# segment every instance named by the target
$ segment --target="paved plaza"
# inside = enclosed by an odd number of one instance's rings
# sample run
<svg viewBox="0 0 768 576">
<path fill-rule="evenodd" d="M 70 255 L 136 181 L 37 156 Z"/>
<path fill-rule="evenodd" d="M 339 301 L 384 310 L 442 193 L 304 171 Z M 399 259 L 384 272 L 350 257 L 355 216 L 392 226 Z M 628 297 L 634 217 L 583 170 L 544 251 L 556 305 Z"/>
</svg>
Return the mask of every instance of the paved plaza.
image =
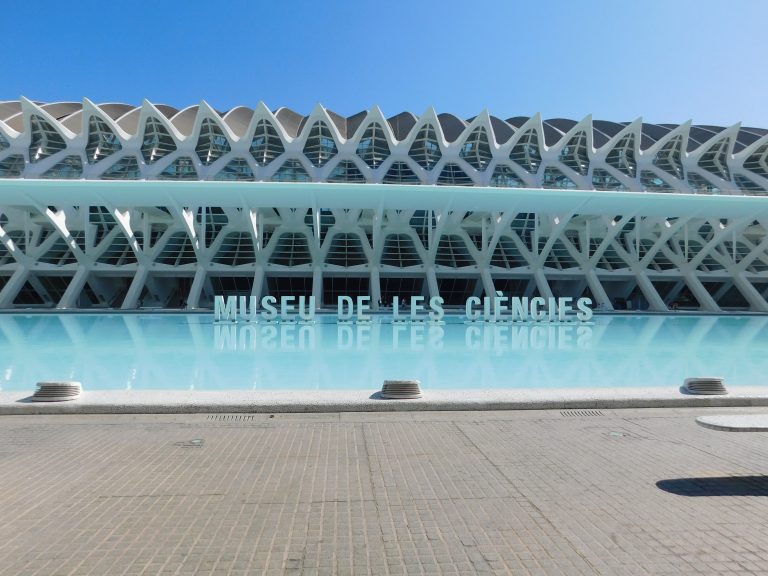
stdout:
<svg viewBox="0 0 768 576">
<path fill-rule="evenodd" d="M 761 412 L 754 408 L 614 410 L 293 414 L 265 414 L 0 416 L 0 575 L 283 574 L 536 574 L 547 575 L 768 574 L 768 434 L 719 432 L 698 427 L 693 420 L 700 414 Z"/>
</svg>

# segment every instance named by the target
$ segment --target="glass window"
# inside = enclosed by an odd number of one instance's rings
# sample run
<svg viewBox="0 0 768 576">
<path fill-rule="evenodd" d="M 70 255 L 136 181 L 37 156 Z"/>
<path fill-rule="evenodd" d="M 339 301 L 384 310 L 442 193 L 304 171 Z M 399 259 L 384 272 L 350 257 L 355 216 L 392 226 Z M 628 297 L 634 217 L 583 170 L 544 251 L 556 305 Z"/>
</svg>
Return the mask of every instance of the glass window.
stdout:
<svg viewBox="0 0 768 576">
<path fill-rule="evenodd" d="M 381 258 L 381 264 L 387 266 L 393 266 L 401 268 L 413 266 L 421 264 L 421 260 L 411 237 L 406 234 L 390 234 L 385 240 Z"/>
<path fill-rule="evenodd" d="M 544 188 L 553 189 L 574 189 L 578 187 L 575 182 L 566 176 L 559 170 L 553 167 L 547 167 L 544 172 L 543 185 Z"/>
<path fill-rule="evenodd" d="M 420 180 L 406 163 L 401 161 L 394 162 L 384 177 L 383 182 L 389 184 L 420 184 Z"/>
<path fill-rule="evenodd" d="M 536 174 L 541 163 L 541 160 L 538 136 L 536 130 L 532 129 L 525 132 L 513 147 L 510 153 L 510 159 L 531 174 Z"/>
<path fill-rule="evenodd" d="M 457 235 L 445 235 L 440 238 L 437 250 L 435 260 L 436 265 L 454 268 L 471 266 L 475 264 L 474 260 L 471 256 L 463 239 Z"/>
<path fill-rule="evenodd" d="M 0 178 L 20 178 L 25 167 L 25 160 L 21 154 L 12 154 L 0 160 Z"/>
<path fill-rule="evenodd" d="M 720 189 L 698 173 L 694 172 L 688 172 L 687 177 L 688 183 L 694 192 L 704 194 L 720 194 Z"/>
<path fill-rule="evenodd" d="M 597 190 L 602 190 L 623 191 L 627 190 L 626 186 L 619 180 L 612 175 L 606 170 L 598 168 L 594 168 L 592 176 L 592 181 L 593 187 Z"/>
<path fill-rule="evenodd" d="M 60 133 L 48 122 L 42 118 L 36 115 L 32 115 L 30 119 L 31 127 L 31 142 L 29 148 L 29 156 L 30 162 L 34 163 L 44 159 L 65 149 L 67 145 Z"/>
<path fill-rule="evenodd" d="M 327 180 L 329 182 L 354 183 L 365 183 L 365 178 L 353 161 L 340 161 L 332 171 Z"/>
<path fill-rule="evenodd" d="M 285 266 L 297 266 L 311 263 L 312 261 L 307 238 L 304 234 L 296 233 L 285 233 L 280 235 L 277 240 L 277 244 L 269 260 L 269 264 L 275 264 Z"/>
<path fill-rule="evenodd" d="M 378 123 L 372 123 L 367 128 L 357 147 L 356 153 L 370 168 L 375 169 L 379 167 L 390 155 L 390 148 L 383 129 Z"/>
<path fill-rule="evenodd" d="M 272 177 L 272 181 L 277 182 L 309 182 L 311 179 L 300 161 L 296 159 L 292 159 L 286 161 L 277 171 Z"/>
<path fill-rule="evenodd" d="M 250 233 L 240 232 L 231 232 L 224 237 L 221 245 L 217 253 L 212 260 L 213 263 L 234 266 L 249 264 L 255 262 L 255 251 L 253 241 Z"/>
<path fill-rule="evenodd" d="M 180 157 L 163 170 L 158 177 L 158 179 L 165 180 L 180 180 L 184 181 L 197 180 L 198 176 L 192 158 L 188 157 Z"/>
<path fill-rule="evenodd" d="M 337 151 L 336 143 L 328 126 L 322 120 L 314 123 L 309 132 L 303 151 L 304 155 L 309 159 L 313 166 L 320 167 L 324 165 L 332 158 L 336 155 Z"/>
<path fill-rule="evenodd" d="M 738 188 L 743 194 L 750 195 L 766 195 L 766 190 L 750 179 L 740 174 L 734 175 L 734 180 Z"/>
<path fill-rule="evenodd" d="M 258 166 L 266 166 L 285 151 L 282 141 L 273 125 L 266 120 L 262 119 L 257 123 L 250 148 L 250 152 Z"/>
<path fill-rule="evenodd" d="M 682 152 L 682 135 L 677 135 L 665 144 L 657 153 L 652 163 L 660 169 L 677 178 L 683 181 L 684 175 L 681 156 Z"/>
<path fill-rule="evenodd" d="M 466 186 L 471 186 L 474 184 L 471 178 L 455 163 L 449 163 L 444 166 L 437 180 L 437 185 Z"/>
<path fill-rule="evenodd" d="M 420 129 L 409 151 L 409 156 L 415 160 L 420 166 L 426 170 L 431 170 L 440 159 L 442 155 L 438 143 L 435 129 L 431 124 L 427 124 Z"/>
<path fill-rule="evenodd" d="M 231 151 L 231 146 L 220 127 L 210 118 L 203 119 L 200 133 L 195 151 L 203 165 L 208 166 Z"/>
<path fill-rule="evenodd" d="M 631 133 L 624 136 L 608 154 L 606 158 L 606 163 L 620 172 L 631 178 L 635 178 L 637 169 L 637 165 L 635 157 L 635 135 Z"/>
<path fill-rule="evenodd" d="M 101 174 L 100 179 L 107 180 L 134 180 L 140 178 L 140 170 L 137 158 L 134 156 L 126 156 L 116 162 Z"/>
<path fill-rule="evenodd" d="M 641 185 L 645 191 L 658 192 L 675 192 L 674 188 L 664 180 L 651 171 L 643 170 L 641 173 Z"/>
<path fill-rule="evenodd" d="M 744 168 L 764 178 L 768 179 L 768 143 L 761 146 L 746 159 L 743 164 Z"/>
<path fill-rule="evenodd" d="M 468 162 L 474 168 L 479 171 L 485 171 L 492 158 L 492 154 L 489 143 L 485 127 L 479 126 L 472 131 L 465 141 L 460 151 L 460 157 Z"/>
<path fill-rule="evenodd" d="M 43 174 L 40 178 L 51 179 L 77 179 L 82 177 L 83 166 L 81 157 L 72 155 L 66 157 Z"/>
<path fill-rule="evenodd" d="M 245 158 L 233 158 L 223 169 L 218 172 L 214 178 L 214 180 L 221 181 L 254 181 L 254 174 L 248 162 Z"/>
<path fill-rule="evenodd" d="M 86 147 L 86 158 L 89 164 L 94 164 L 107 157 L 121 150 L 122 146 L 118 138 L 105 121 L 93 115 L 89 117 L 88 140 Z"/>
<path fill-rule="evenodd" d="M 490 181 L 490 185 L 496 187 L 524 187 L 525 185 L 523 181 L 510 166 L 504 165 L 497 165 L 493 173 Z"/>
<path fill-rule="evenodd" d="M 730 143 L 730 138 L 723 138 L 710 147 L 699 159 L 698 166 L 726 181 L 730 181 L 730 172 L 727 163 L 728 150 Z"/>
<path fill-rule="evenodd" d="M 335 234 L 331 240 L 331 244 L 326 259 L 327 264 L 345 267 L 349 267 L 367 264 L 367 259 L 365 255 L 360 237 L 355 234 Z"/>
<path fill-rule="evenodd" d="M 141 149 L 142 156 L 147 164 L 152 164 L 160 159 L 176 150 L 176 146 L 172 137 L 161 121 L 153 117 L 149 117 L 145 126 Z"/>
<path fill-rule="evenodd" d="M 587 134 L 583 131 L 578 131 L 568 142 L 562 149 L 559 155 L 559 161 L 563 164 L 577 173 L 583 176 L 587 175 L 590 162 L 587 147 Z"/>
</svg>

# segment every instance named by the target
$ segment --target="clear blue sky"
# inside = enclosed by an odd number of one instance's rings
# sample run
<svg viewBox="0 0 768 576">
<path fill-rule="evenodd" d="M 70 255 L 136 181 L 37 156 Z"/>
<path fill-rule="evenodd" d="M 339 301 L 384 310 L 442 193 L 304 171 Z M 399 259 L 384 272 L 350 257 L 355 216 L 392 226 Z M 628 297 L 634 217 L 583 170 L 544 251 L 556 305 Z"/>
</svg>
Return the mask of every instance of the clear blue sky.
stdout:
<svg viewBox="0 0 768 576">
<path fill-rule="evenodd" d="M 431 105 L 439 111 L 471 118 L 484 108 L 503 118 L 540 112 L 546 117 L 581 118 L 591 112 L 595 118 L 622 121 L 642 116 L 648 121 L 679 123 L 691 118 L 695 123 L 728 125 L 742 120 L 744 124 L 768 128 L 768 3 L 764 0 L 589 0 L 535 1 L 492 0 L 390 1 L 205 1 L 197 0 L 163 1 L 82 0 L 77 2 L 49 1 L 13 3 L 0 24 L 3 51 L 0 99 L 16 99 L 21 95 L 44 101 L 91 99 L 96 102 L 118 101 L 140 105 L 143 98 L 180 107 L 206 100 L 219 110 L 264 101 L 272 109 L 285 105 L 307 115 L 317 102 L 345 116 L 378 104 L 388 117 L 407 109 L 419 114 Z"/>
</svg>

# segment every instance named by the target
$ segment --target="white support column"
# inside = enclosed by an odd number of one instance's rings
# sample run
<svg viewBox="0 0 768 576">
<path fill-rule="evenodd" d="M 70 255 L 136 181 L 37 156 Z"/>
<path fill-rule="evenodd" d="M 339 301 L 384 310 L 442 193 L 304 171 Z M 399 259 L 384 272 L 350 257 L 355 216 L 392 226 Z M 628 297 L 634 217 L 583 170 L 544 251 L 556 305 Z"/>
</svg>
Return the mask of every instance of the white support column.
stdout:
<svg viewBox="0 0 768 576">
<path fill-rule="evenodd" d="M 143 289 L 145 285 L 149 270 L 146 265 L 140 264 L 138 267 L 133 279 L 121 306 L 121 310 L 128 310 L 136 308 Z"/>
<path fill-rule="evenodd" d="M 81 265 L 68 285 L 58 304 L 56 306 L 57 309 L 65 309 L 75 307 L 78 305 L 78 299 L 84 287 L 90 271 L 87 267 Z"/>
<path fill-rule="evenodd" d="M 257 307 L 259 307 L 263 291 L 263 287 L 265 279 L 265 270 L 263 266 L 257 264 L 255 269 L 254 276 L 254 280 L 253 285 L 251 291 L 251 295 L 255 297 L 257 302 Z"/>
<path fill-rule="evenodd" d="M 489 298 L 493 298 L 495 295 L 495 288 L 493 280 L 490 271 L 486 268 L 481 268 L 480 273 L 481 281 L 486 294 Z"/>
<path fill-rule="evenodd" d="M 12 308 L 15 299 L 28 279 L 30 271 L 26 266 L 19 264 L 18 267 L 0 292 L 0 309 Z"/>
<path fill-rule="evenodd" d="M 533 276 L 540 295 L 545 298 L 552 298 L 554 297 L 548 282 L 544 273 L 542 269 L 538 269 L 533 271 Z"/>
<path fill-rule="evenodd" d="M 199 302 L 206 276 L 206 270 L 204 266 L 198 265 L 190 290 L 187 300 L 187 309 L 198 309 Z"/>
<path fill-rule="evenodd" d="M 318 266 L 313 269 L 313 275 L 312 294 L 315 298 L 315 302 L 316 310 L 321 308 L 323 304 L 322 300 L 323 292 L 323 282 L 322 269 Z"/>
<path fill-rule="evenodd" d="M 439 289 L 435 270 L 432 266 L 426 269 L 426 277 L 429 297 L 435 296 L 439 296 Z"/>
<path fill-rule="evenodd" d="M 370 290 L 372 310 L 378 312 L 379 310 L 379 302 L 381 299 L 380 274 L 379 268 L 376 266 L 371 267 L 370 280 Z"/>
<path fill-rule="evenodd" d="M 661 312 L 669 310 L 667 307 L 643 269 L 634 269 L 634 271 L 638 286 L 648 302 L 650 310 Z"/>
<path fill-rule="evenodd" d="M 599 278 L 594 269 L 588 269 L 585 273 L 585 278 L 591 292 L 597 302 L 596 303 L 602 310 L 613 311 L 614 308 L 610 299 L 600 281 Z"/>
<path fill-rule="evenodd" d="M 686 283 L 694 296 L 699 303 L 702 309 L 711 312 L 720 312 L 721 310 L 704 286 L 692 271 L 687 271 L 683 273 Z"/>
<path fill-rule="evenodd" d="M 752 311 L 764 312 L 768 312 L 768 303 L 751 283 L 747 279 L 742 272 L 738 272 L 733 275 L 734 284 L 748 302 Z"/>
</svg>

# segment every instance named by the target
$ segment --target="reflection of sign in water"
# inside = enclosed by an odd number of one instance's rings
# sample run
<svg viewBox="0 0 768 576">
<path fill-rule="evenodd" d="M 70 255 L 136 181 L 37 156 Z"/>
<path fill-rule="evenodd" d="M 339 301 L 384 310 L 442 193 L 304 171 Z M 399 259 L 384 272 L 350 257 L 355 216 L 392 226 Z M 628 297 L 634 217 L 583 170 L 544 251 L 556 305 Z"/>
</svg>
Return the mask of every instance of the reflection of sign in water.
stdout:
<svg viewBox="0 0 768 576">
<path fill-rule="evenodd" d="M 589 321 L 592 317 L 592 300 L 588 298 L 578 298 L 508 297 L 499 292 L 492 297 L 471 297 L 466 300 L 464 310 L 466 319 L 493 322 L 506 320 L 519 321 Z M 273 296 L 265 296 L 259 300 L 255 297 L 216 295 L 214 301 L 214 321 L 235 321 L 239 319 L 253 322 L 262 319 L 270 321 L 278 319 L 311 321 L 315 317 L 316 303 L 314 296 L 281 296 L 279 300 Z M 407 306 L 396 295 L 392 300 L 391 314 L 392 320 L 425 320 L 440 321 L 444 316 L 444 300 L 437 295 L 427 299 L 422 296 L 411 296 Z M 370 320 L 372 308 L 370 296 L 338 296 L 337 310 L 338 320 Z"/>
<path fill-rule="evenodd" d="M 407 351 L 444 350 L 448 339 L 463 345 L 470 350 L 500 353 L 507 350 L 574 350 L 590 348 L 592 343 L 592 326 L 585 324 L 494 324 L 463 325 L 397 324 L 329 324 L 323 325 L 231 323 L 214 324 L 214 349 L 224 351 L 313 351 L 319 348 L 343 350 L 368 351 L 383 347 L 393 350 Z"/>
</svg>

